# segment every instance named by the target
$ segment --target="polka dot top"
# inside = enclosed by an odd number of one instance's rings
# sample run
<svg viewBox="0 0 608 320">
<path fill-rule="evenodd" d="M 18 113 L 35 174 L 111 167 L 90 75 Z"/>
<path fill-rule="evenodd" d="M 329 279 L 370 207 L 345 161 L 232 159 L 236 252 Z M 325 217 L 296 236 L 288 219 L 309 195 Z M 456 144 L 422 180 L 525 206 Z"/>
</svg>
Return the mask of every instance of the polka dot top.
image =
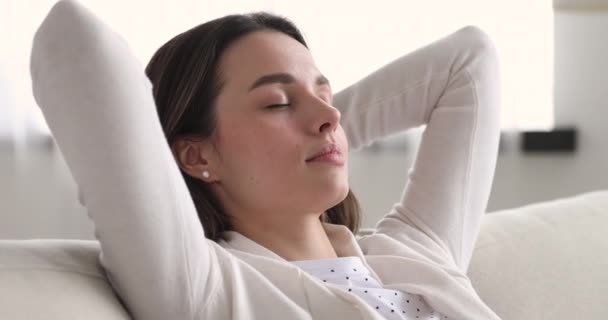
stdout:
<svg viewBox="0 0 608 320">
<path fill-rule="evenodd" d="M 309 260 L 292 261 L 292 263 L 304 271 L 321 280 L 328 285 L 334 286 L 360 297 L 387 319 L 448 319 L 444 316 L 433 310 L 428 306 L 420 295 L 410 294 L 404 292 L 393 290 L 383 289 L 379 282 L 375 279 L 364 265 L 359 257 L 351 256 L 353 257 L 342 257 L 329 259 Z"/>
</svg>

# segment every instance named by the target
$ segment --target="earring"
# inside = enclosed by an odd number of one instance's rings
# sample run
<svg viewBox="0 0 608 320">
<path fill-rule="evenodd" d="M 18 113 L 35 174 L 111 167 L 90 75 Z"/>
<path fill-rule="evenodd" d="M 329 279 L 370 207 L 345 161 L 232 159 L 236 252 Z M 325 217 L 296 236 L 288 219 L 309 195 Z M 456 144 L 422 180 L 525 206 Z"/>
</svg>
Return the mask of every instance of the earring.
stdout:
<svg viewBox="0 0 608 320">
<path fill-rule="evenodd" d="M 202 172 L 202 176 L 206 179 L 209 178 L 210 175 L 208 171 L 207 172 L 206 170 Z"/>
</svg>

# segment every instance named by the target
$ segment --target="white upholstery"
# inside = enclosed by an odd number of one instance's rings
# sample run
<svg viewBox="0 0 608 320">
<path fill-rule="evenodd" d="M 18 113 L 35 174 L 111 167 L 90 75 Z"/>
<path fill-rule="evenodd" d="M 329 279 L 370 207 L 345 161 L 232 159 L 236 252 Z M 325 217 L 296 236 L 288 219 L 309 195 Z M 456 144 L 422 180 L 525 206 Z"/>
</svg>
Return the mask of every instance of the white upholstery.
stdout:
<svg viewBox="0 0 608 320">
<path fill-rule="evenodd" d="M 77 319 L 98 320 L 129 319 L 128 314 L 120 303 L 106 279 L 103 270 L 98 263 L 99 247 L 97 241 L 36 239 L 37 240 L 0 240 L 0 319 L 45 319 L 49 320 L 60 319 Z"/>
<path fill-rule="evenodd" d="M 608 228 L 608 189 L 491 213 L 485 216 L 469 271 L 473 283 L 482 299 L 505 320 L 538 319 L 605 319 L 608 312 L 608 253 L 608 238 L 605 232 Z M 128 315 L 111 289 L 98 262 L 99 245 L 92 240 L 0 240 L 0 319 L 88 319 L 128 319 Z"/>
<path fill-rule="evenodd" d="M 505 319 L 608 319 L 608 190 L 602 190 L 491 213 L 485 217 L 468 273 L 480 296 L 497 314 Z"/>
</svg>

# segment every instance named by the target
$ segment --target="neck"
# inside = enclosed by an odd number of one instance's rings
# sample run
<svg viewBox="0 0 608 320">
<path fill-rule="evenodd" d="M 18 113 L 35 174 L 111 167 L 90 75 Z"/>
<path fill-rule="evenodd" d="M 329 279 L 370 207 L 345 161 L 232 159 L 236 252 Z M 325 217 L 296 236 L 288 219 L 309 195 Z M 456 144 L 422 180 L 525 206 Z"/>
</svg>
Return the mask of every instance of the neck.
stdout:
<svg viewBox="0 0 608 320">
<path fill-rule="evenodd" d="M 311 214 L 309 215 L 302 215 L 297 218 L 290 216 L 280 219 L 262 219 L 259 216 L 244 223 L 234 222 L 234 230 L 277 254 L 288 261 L 325 259 L 338 257 L 320 220 L 318 214 Z"/>
</svg>

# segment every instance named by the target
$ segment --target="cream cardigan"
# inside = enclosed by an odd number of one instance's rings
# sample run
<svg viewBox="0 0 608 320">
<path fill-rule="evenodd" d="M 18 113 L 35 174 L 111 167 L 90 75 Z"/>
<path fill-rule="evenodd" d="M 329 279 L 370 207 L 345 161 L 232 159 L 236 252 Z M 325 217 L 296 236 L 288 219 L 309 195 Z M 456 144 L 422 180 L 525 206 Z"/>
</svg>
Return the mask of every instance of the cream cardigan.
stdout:
<svg viewBox="0 0 608 320">
<path fill-rule="evenodd" d="M 55 5 L 37 32 L 34 41 L 31 64 L 34 95 L 79 188 L 79 198 L 96 226 L 95 234 L 101 245 L 100 260 L 113 287 L 135 319 L 382 319 L 377 312 L 355 295 L 327 286 L 270 251 L 236 232 L 226 232 L 224 241 L 216 243 L 205 238 L 191 197 L 164 137 L 156 111 L 149 81 L 124 40 L 78 2 L 64 0 Z M 488 36 L 476 27 L 466 27 L 396 60 L 335 95 L 334 104 L 342 113 L 342 123 L 353 151 L 374 140 L 409 128 L 426 125 L 415 165 L 409 171 L 402 197 L 376 226 L 376 232 L 358 239 L 344 226 L 324 224 L 332 244 L 340 256 L 359 256 L 386 288 L 422 295 L 432 308 L 452 319 L 500 319 L 479 298 L 466 274 L 481 218 L 485 211 L 497 158 L 500 112 L 499 72 L 496 52 Z"/>
</svg>

